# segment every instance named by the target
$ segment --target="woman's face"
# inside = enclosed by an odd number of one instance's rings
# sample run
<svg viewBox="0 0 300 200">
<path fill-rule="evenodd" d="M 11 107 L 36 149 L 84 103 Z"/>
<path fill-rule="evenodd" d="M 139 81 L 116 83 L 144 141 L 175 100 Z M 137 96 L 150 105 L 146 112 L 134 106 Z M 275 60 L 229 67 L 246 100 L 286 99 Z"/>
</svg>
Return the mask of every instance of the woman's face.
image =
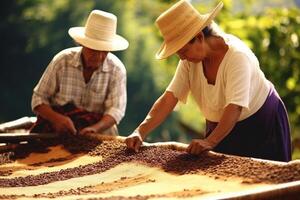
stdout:
<svg viewBox="0 0 300 200">
<path fill-rule="evenodd" d="M 181 60 L 186 60 L 190 62 L 196 63 L 201 62 L 204 58 L 205 54 L 204 43 L 204 36 L 202 35 L 198 35 L 192 41 L 188 43 L 178 51 L 177 50 L 177 54 Z"/>
<path fill-rule="evenodd" d="M 101 65 L 99 64 L 103 63 L 108 53 L 107 51 L 100 51 L 91 49 L 83 46 L 82 53 L 83 60 L 84 64 L 85 67 L 91 69 L 96 69 Z"/>
</svg>

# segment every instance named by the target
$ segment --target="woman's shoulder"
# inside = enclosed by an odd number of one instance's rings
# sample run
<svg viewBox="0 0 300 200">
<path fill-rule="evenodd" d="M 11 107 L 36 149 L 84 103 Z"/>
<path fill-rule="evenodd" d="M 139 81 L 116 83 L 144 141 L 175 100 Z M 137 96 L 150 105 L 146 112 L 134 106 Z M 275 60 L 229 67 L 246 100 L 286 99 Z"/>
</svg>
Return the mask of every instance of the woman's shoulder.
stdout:
<svg viewBox="0 0 300 200">
<path fill-rule="evenodd" d="M 255 61 L 257 60 L 256 56 L 246 43 L 244 42 L 236 36 L 229 34 L 227 34 L 227 42 L 226 42 L 229 47 L 230 53 L 230 59 L 236 60 L 243 59 L 247 59 Z"/>
<path fill-rule="evenodd" d="M 244 51 L 249 49 L 250 51 L 250 49 L 246 44 L 246 43 L 241 40 L 241 39 L 234 35 L 228 34 L 226 34 L 225 39 L 226 44 L 229 46 L 231 50 L 236 51 Z"/>
</svg>

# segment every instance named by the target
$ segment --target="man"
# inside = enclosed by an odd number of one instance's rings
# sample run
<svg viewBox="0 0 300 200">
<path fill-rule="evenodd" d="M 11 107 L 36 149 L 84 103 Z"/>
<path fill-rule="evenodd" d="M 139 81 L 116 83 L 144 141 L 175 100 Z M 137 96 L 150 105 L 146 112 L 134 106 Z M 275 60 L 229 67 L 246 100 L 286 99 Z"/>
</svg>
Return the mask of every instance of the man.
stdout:
<svg viewBox="0 0 300 200">
<path fill-rule="evenodd" d="M 193 139 L 187 149 L 188 153 L 199 154 L 204 151 L 212 149 L 218 152 L 235 155 L 282 161 L 291 161 L 291 151 L 290 130 L 287 112 L 283 103 L 272 83 L 266 79 L 261 69 L 257 58 L 248 46 L 235 36 L 221 31 L 213 20 L 224 5 L 220 2 L 212 12 L 202 15 L 186 0 L 181 0 L 159 16 L 156 22 L 164 38 L 164 42 L 156 55 L 156 59 L 163 59 L 175 54 L 180 58 L 174 77 L 164 93 L 156 101 L 143 122 L 139 125 L 133 133 L 126 138 L 128 148 L 138 151 L 143 141 L 150 132 L 164 121 L 167 116 L 172 112 L 178 101 L 185 103 L 190 92 L 206 120 L 206 132 L 205 139 Z"/>
<path fill-rule="evenodd" d="M 48 66 L 42 77 L 34 90 L 32 98 L 32 108 L 38 117 L 37 123 L 32 127 L 31 132 L 50 132 L 79 134 L 98 133 L 117 134 L 116 126 L 124 116 L 127 98 L 126 95 L 126 69 L 120 60 L 110 52 L 127 49 L 128 45 L 127 40 L 116 34 L 117 17 L 113 14 L 98 10 L 94 10 L 90 14 L 84 27 L 74 27 L 69 29 L 69 35 L 81 46 L 63 50 L 56 55 Z"/>
</svg>

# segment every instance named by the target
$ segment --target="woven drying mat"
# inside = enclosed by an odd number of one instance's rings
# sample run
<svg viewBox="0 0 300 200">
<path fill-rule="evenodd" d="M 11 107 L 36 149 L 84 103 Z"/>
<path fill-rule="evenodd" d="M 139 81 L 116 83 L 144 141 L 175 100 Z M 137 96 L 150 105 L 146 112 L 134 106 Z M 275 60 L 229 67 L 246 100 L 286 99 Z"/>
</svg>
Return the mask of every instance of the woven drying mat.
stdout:
<svg viewBox="0 0 300 200">
<path fill-rule="evenodd" d="M 289 196 L 293 197 L 299 193 L 300 165 L 298 161 L 287 163 L 274 162 L 207 152 L 198 156 L 194 156 L 185 152 L 186 144 L 172 142 L 151 144 L 145 143 L 138 153 L 128 150 L 124 142 L 124 137 L 116 137 L 95 135 L 89 138 L 83 137 L 64 136 L 53 140 L 30 143 L 0 155 L 0 199 L 54 199 L 132 199 L 205 199 L 209 198 L 218 199 L 232 199 L 236 198 L 253 199 L 260 197 Z"/>
</svg>

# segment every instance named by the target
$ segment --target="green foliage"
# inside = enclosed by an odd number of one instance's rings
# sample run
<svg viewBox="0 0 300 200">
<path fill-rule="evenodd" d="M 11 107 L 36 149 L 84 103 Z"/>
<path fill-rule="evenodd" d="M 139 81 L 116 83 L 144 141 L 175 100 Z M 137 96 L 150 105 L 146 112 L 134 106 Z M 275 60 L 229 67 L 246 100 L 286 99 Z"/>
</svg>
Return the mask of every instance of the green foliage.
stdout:
<svg viewBox="0 0 300 200">
<path fill-rule="evenodd" d="M 300 138 L 299 134 L 300 120 L 300 65 L 300 48 L 299 44 L 300 28 L 300 13 L 299 9 L 268 9 L 260 15 L 244 17 L 242 13 L 233 19 L 230 19 L 230 23 L 223 21 L 221 23 L 225 30 L 238 36 L 245 41 L 253 50 L 260 61 L 260 65 L 266 76 L 274 85 L 286 105 L 290 120 L 293 139 Z M 294 142 L 293 149 L 300 149 L 300 146 L 297 146 Z"/>
<path fill-rule="evenodd" d="M 124 135 L 130 134 L 145 117 L 154 102 L 163 92 L 166 85 L 161 82 L 168 83 L 164 80 L 164 76 L 160 74 L 162 73 L 157 71 L 159 64 L 154 58 L 155 51 L 158 47 L 159 43 L 154 33 L 156 30 L 154 29 L 152 19 L 154 15 L 158 13 L 152 11 L 149 7 L 154 7 L 160 5 L 153 2 L 150 6 L 150 1 L 129 0 L 118 6 L 122 6 L 122 13 L 119 13 L 122 34 L 129 40 L 130 46 L 124 53 L 124 63 L 127 69 L 128 80 L 127 84 L 128 100 L 126 115 L 120 126 L 120 132 Z M 164 124 L 156 129 L 147 139 L 150 141 L 177 139 L 176 135 L 177 131 L 173 116 L 171 116 Z"/>
<path fill-rule="evenodd" d="M 55 54 L 59 51 L 74 44 L 67 34 L 68 28 L 80 22 L 90 10 L 90 3 L 85 3 L 81 1 L 62 0 L 58 1 L 46 0 L 41 1 L 31 0 L 14 1 L 4 0 L 1 4 L 0 32 L 2 40 L 2 45 L 0 57 L 2 70 L 1 77 L 1 87 L 3 95 L 0 101 L 0 112 L 1 110 L 0 120 L 5 121 L 12 120 L 27 115 L 32 115 L 30 106 L 32 91 L 35 84 L 36 84 L 45 68 Z"/>
</svg>

